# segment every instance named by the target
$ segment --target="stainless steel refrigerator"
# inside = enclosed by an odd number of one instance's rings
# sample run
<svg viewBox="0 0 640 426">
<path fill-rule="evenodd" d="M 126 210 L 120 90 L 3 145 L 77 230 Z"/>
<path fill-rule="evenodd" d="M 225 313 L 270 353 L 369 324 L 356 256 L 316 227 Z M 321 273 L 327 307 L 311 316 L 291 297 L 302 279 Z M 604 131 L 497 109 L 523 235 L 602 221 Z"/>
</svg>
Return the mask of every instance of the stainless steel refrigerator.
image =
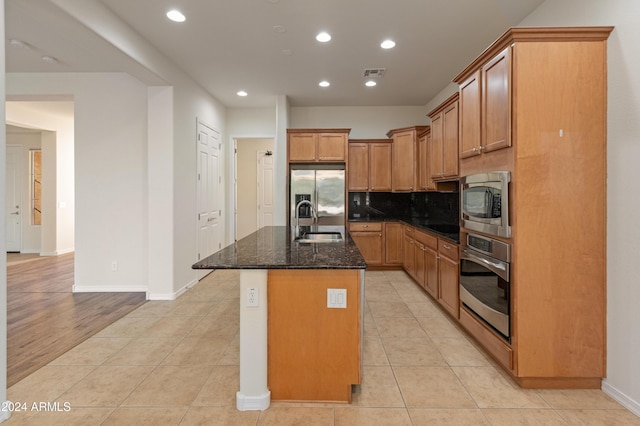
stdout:
<svg viewBox="0 0 640 426">
<path fill-rule="evenodd" d="M 343 165 L 291 165 L 290 174 L 289 191 L 290 225 L 296 225 L 296 207 L 301 200 L 308 200 L 313 207 L 313 211 L 310 205 L 305 203 L 299 207 L 299 224 L 306 226 L 313 224 L 313 213 L 317 213 L 317 225 L 345 225 L 345 170 Z"/>
</svg>

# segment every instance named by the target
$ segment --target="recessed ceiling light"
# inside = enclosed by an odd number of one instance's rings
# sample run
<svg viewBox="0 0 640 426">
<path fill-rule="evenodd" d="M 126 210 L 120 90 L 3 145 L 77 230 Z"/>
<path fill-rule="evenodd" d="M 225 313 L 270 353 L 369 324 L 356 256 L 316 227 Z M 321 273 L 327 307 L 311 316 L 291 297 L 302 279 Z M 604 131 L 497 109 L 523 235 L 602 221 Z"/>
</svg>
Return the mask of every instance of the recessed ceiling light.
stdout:
<svg viewBox="0 0 640 426">
<path fill-rule="evenodd" d="M 280 25 L 277 25 L 273 27 L 274 32 L 279 33 L 284 33 L 286 32 L 286 28 L 284 26 Z"/>
<path fill-rule="evenodd" d="M 366 86 L 371 87 L 376 86 L 377 83 L 376 82 L 372 80 L 368 80 L 365 84 Z"/>
<path fill-rule="evenodd" d="M 391 49 L 391 48 L 395 47 L 396 43 L 393 41 L 389 39 L 388 39 L 386 40 L 385 40 L 381 43 L 381 47 L 384 49 Z"/>
<path fill-rule="evenodd" d="M 10 46 L 14 48 L 23 49 L 31 49 L 31 47 L 29 44 L 17 39 L 10 39 L 9 42 Z"/>
<path fill-rule="evenodd" d="M 326 32 L 321 32 L 316 36 L 316 40 L 320 42 L 327 42 L 331 40 L 331 35 Z"/>
<path fill-rule="evenodd" d="M 294 52 L 290 49 L 284 49 L 280 52 L 284 55 L 287 56 L 291 56 L 293 53 Z"/>
<path fill-rule="evenodd" d="M 41 60 L 47 63 L 49 63 L 53 64 L 58 63 L 58 60 L 55 58 L 50 56 L 46 56 L 46 55 L 41 57 Z"/>
<path fill-rule="evenodd" d="M 331 84 L 327 81 L 322 80 L 324 81 L 319 82 L 319 86 L 322 87 L 329 87 L 330 85 Z"/>
<path fill-rule="evenodd" d="M 175 22 L 183 22 L 187 19 L 186 18 L 180 11 L 173 9 L 175 10 L 170 10 L 166 15 L 169 19 Z"/>
<path fill-rule="evenodd" d="M 242 90 L 241 90 L 237 92 L 237 95 L 243 97 L 249 96 L 248 95 L 248 93 L 246 91 Z"/>
</svg>

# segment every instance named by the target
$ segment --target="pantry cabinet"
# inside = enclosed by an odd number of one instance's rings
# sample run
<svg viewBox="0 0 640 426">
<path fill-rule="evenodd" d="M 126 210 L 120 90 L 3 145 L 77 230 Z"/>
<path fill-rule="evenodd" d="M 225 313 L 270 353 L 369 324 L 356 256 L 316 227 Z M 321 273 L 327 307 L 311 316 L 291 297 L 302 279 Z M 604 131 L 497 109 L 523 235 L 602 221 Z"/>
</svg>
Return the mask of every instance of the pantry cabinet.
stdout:
<svg viewBox="0 0 640 426">
<path fill-rule="evenodd" d="M 287 129 L 287 150 L 289 162 L 345 162 L 347 155 L 347 147 L 348 135 L 351 129 Z"/>
</svg>

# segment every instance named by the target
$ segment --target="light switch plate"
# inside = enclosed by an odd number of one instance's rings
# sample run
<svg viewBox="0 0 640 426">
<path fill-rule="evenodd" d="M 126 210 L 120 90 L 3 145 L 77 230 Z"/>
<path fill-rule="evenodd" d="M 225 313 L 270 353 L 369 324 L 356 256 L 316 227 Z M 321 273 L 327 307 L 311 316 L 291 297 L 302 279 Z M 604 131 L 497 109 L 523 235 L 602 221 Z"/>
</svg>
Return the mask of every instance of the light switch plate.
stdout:
<svg viewBox="0 0 640 426">
<path fill-rule="evenodd" d="M 336 289 L 329 288 L 327 291 L 327 308 L 345 308 L 346 310 L 347 304 L 347 293 L 346 289 Z"/>
</svg>

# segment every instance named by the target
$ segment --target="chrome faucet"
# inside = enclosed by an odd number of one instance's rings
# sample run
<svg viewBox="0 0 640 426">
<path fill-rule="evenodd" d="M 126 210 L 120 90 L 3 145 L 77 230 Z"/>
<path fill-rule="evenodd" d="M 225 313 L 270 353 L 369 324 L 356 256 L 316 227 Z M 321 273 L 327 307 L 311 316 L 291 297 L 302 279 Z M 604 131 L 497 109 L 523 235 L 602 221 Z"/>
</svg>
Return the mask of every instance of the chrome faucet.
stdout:
<svg viewBox="0 0 640 426">
<path fill-rule="evenodd" d="M 307 204 L 309 205 L 311 210 L 313 220 L 314 221 L 312 222 L 317 224 L 317 214 L 313 205 L 309 200 L 305 200 L 303 199 L 296 205 L 295 210 L 296 225 L 296 229 L 299 233 L 300 226 L 299 225 L 300 214 L 299 216 L 299 209 L 302 205 Z"/>
</svg>

